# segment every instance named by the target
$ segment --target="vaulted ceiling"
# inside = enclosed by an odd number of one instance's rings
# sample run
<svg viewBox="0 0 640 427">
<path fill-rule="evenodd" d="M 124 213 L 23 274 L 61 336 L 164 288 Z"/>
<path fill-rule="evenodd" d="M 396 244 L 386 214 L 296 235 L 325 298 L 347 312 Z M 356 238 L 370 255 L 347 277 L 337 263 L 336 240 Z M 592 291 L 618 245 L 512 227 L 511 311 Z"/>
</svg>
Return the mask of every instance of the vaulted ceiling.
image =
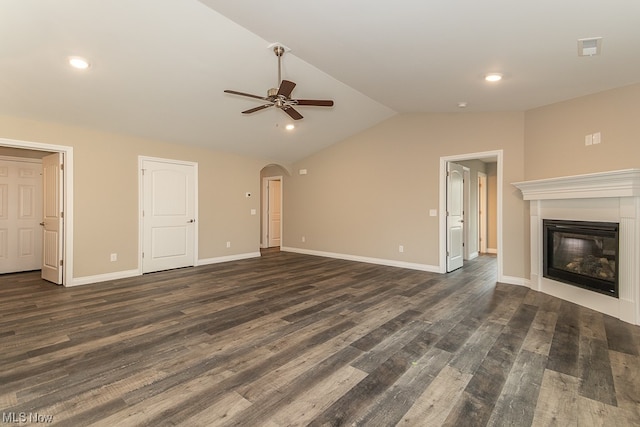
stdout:
<svg viewBox="0 0 640 427">
<path fill-rule="evenodd" d="M 628 0 L 542 0 L 527 3 L 504 0 L 423 1 L 359 0 L 286 1 L 282 0 L 55 0 L 0 0 L 0 114 L 51 121 L 178 143 L 192 144 L 288 163 L 338 142 L 400 112 L 435 112 L 521 111 L 640 81 L 640 2 Z M 283 129 L 292 119 L 274 107 L 245 116 L 239 112 L 260 105 L 259 100 L 224 94 L 225 88 L 265 96 L 268 88 L 277 86 L 277 58 L 268 46 L 276 41 L 291 49 L 283 58 L 283 78 L 297 82 L 292 97 L 334 99 L 334 108 L 298 107 L 304 117 L 292 132 Z M 595 56 L 578 56 L 577 39 L 602 37 L 602 52 Z M 83 71 L 68 67 L 68 57 L 84 56 L 92 65 Z M 503 74 L 503 81 L 491 84 L 482 79 L 488 71 Z"/>
</svg>

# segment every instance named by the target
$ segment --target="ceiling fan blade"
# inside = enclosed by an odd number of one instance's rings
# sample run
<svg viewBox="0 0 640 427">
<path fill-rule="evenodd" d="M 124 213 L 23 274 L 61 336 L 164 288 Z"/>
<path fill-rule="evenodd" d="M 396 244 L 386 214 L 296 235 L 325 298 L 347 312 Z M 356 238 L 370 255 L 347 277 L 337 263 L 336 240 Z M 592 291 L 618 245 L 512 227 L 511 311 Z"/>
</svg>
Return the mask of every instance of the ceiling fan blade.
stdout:
<svg viewBox="0 0 640 427">
<path fill-rule="evenodd" d="M 237 95 L 254 98 L 263 100 L 270 101 L 270 99 L 269 98 L 251 94 L 241 92 L 230 90 L 224 90 L 225 94 L 226 93 Z"/>
<path fill-rule="evenodd" d="M 244 114 L 248 114 L 256 112 L 270 107 L 274 105 L 272 104 L 266 104 L 247 110 L 241 112 Z"/>
<path fill-rule="evenodd" d="M 278 96 L 281 95 L 287 98 L 289 98 L 292 92 L 296 85 L 294 82 L 286 80 L 282 80 L 282 81 L 277 94 Z"/>
<path fill-rule="evenodd" d="M 291 118 L 295 120 L 299 120 L 303 118 L 303 116 L 297 111 L 294 108 L 290 107 L 286 107 L 288 108 L 283 108 L 283 111 L 288 114 Z"/>
<path fill-rule="evenodd" d="M 296 100 L 291 100 L 297 104 L 295 105 L 306 106 L 315 106 L 330 107 L 334 105 L 334 101 L 332 100 L 318 100 L 298 99 L 294 99 Z"/>
</svg>

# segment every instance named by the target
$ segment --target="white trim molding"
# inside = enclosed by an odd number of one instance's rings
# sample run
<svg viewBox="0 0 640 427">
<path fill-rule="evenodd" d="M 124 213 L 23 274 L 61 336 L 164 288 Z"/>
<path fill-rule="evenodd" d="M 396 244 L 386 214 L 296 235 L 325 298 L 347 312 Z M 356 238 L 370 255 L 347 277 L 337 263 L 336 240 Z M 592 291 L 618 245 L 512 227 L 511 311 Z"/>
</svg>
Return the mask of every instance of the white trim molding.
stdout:
<svg viewBox="0 0 640 427">
<path fill-rule="evenodd" d="M 63 231 L 64 249 L 63 258 L 64 262 L 63 273 L 63 286 L 72 286 L 74 282 L 73 272 L 74 256 L 74 214 L 73 210 L 74 204 L 73 200 L 74 198 L 73 186 L 74 180 L 74 164 L 73 147 L 28 141 L 14 140 L 10 139 L 0 138 L 0 146 L 6 147 L 41 151 L 62 153 L 64 165 L 63 172 L 63 210 L 64 214 L 63 223 Z"/>
<path fill-rule="evenodd" d="M 197 260 L 196 265 L 197 266 L 207 265 L 240 260 L 259 257 L 262 255 L 259 251 L 255 252 L 244 253 L 233 255 L 224 256 L 211 258 Z"/>
<path fill-rule="evenodd" d="M 586 198 L 634 197 L 640 196 L 640 169 L 627 169 L 623 170 L 588 174 L 556 178 L 545 179 L 512 183 L 515 187 L 521 190 L 524 200 L 540 200 Z"/>
<path fill-rule="evenodd" d="M 281 251 L 290 252 L 323 257 L 360 262 L 379 265 L 404 268 L 409 269 L 436 273 L 440 273 L 440 267 L 424 264 L 384 259 L 337 253 L 312 250 L 290 247 L 281 247 Z"/>
<path fill-rule="evenodd" d="M 436 267 L 440 273 L 446 273 L 446 171 L 447 163 L 459 161 L 479 159 L 496 159 L 497 169 L 497 256 L 497 278 L 498 282 L 504 282 L 503 243 L 503 167 L 504 153 L 502 149 L 497 150 L 440 157 L 439 190 L 439 266 Z"/>
<path fill-rule="evenodd" d="M 85 285 L 94 284 L 102 282 L 112 281 L 122 279 L 139 276 L 142 274 L 137 269 L 132 270 L 128 270 L 96 275 L 80 277 L 75 278 L 71 284 L 67 284 L 66 286 L 69 287 Z"/>
</svg>

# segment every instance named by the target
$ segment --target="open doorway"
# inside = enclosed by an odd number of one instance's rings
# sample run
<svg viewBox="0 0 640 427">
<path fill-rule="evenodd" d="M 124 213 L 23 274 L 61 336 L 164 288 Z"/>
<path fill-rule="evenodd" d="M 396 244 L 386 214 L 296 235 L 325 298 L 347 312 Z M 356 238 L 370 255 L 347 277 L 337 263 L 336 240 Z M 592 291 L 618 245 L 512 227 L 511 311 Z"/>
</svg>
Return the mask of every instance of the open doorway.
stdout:
<svg viewBox="0 0 640 427">
<path fill-rule="evenodd" d="M 262 169 L 261 174 L 261 227 L 260 246 L 263 251 L 278 251 L 282 244 L 283 232 L 283 200 L 284 178 L 287 173 L 285 169 L 278 165 L 269 165 Z"/>
<path fill-rule="evenodd" d="M 500 250 L 502 239 L 502 150 L 444 157 L 441 158 L 440 191 L 440 248 L 440 272 L 445 273 L 456 268 L 455 263 L 451 269 L 450 254 L 463 253 L 463 258 L 458 260 L 461 266 L 465 261 L 474 258 L 483 253 L 495 254 L 497 259 L 498 278 L 502 277 L 502 254 Z M 451 203 L 448 195 L 457 193 L 452 191 L 447 174 L 451 165 L 457 165 L 460 175 L 464 177 L 465 182 L 459 184 L 459 189 L 463 192 L 461 202 L 464 207 L 464 212 L 461 217 L 464 228 L 461 232 L 463 241 L 461 245 L 454 237 L 461 235 L 450 234 L 451 218 L 448 214 Z M 484 188 L 488 192 L 483 196 L 480 183 L 484 175 Z M 452 251 L 452 243 L 460 245 L 459 252 Z M 486 234 L 483 241 L 481 237 L 483 232 Z"/>
<path fill-rule="evenodd" d="M 0 149 L 3 155 L 19 158 L 28 158 L 43 159 L 54 158 L 58 159 L 57 169 L 51 168 L 49 164 L 44 165 L 42 172 L 43 180 L 42 191 L 32 197 L 43 197 L 43 210 L 40 226 L 44 227 L 42 233 L 37 233 L 43 237 L 42 253 L 40 267 L 43 273 L 43 278 L 54 283 L 68 286 L 72 285 L 73 277 L 73 191 L 73 147 L 6 139 L 0 139 Z M 54 206 L 55 215 L 50 215 Z M 44 198 L 48 193 L 51 198 Z M 51 239 L 55 235 L 55 242 Z"/>
</svg>

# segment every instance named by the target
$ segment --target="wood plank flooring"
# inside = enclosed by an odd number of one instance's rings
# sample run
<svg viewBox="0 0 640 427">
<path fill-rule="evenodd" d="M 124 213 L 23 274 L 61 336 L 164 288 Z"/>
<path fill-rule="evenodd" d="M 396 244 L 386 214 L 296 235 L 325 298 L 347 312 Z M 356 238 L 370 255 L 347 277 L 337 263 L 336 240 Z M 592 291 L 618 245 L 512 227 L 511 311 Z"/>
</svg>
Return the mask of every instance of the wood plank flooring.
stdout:
<svg viewBox="0 0 640 427">
<path fill-rule="evenodd" d="M 0 424 L 75 426 L 157 426 L 174 425 L 197 426 L 486 426 L 640 426 L 640 328 L 599 313 L 525 288 L 496 283 L 496 258 L 486 255 L 466 263 L 463 269 L 445 275 L 289 253 L 269 252 L 259 258 L 145 275 L 140 277 L 72 288 L 57 287 L 40 280 L 35 272 L 0 276 Z"/>
</svg>

